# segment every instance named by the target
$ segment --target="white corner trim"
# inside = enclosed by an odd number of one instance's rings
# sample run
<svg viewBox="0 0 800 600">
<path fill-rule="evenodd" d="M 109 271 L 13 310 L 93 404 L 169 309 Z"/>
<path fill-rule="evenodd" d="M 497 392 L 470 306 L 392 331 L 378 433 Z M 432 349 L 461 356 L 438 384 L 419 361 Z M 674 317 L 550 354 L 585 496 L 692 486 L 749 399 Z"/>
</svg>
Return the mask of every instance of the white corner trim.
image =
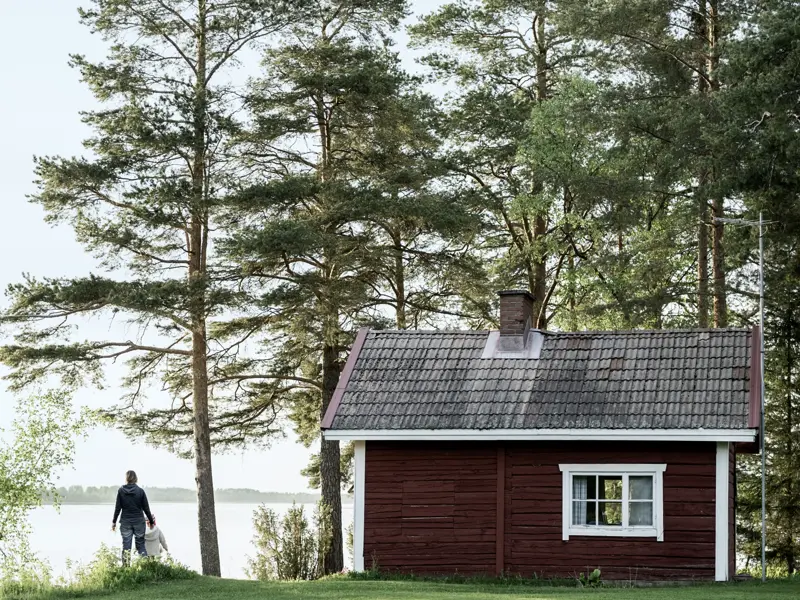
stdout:
<svg viewBox="0 0 800 600">
<path fill-rule="evenodd" d="M 715 527 L 715 581 L 727 581 L 729 577 L 729 505 L 729 442 L 718 442 L 716 450 L 716 486 L 715 509 L 716 520 Z"/>
<path fill-rule="evenodd" d="M 365 518 L 365 491 L 366 443 L 362 440 L 356 440 L 354 444 L 354 513 L 353 540 L 353 570 L 357 572 L 364 572 L 364 535 L 365 531 L 364 526 Z"/>
<path fill-rule="evenodd" d="M 562 540 L 565 541 L 569 540 L 571 508 L 571 497 L 570 472 L 562 468 L 562 465 L 558 465 L 562 472 Z"/>
<path fill-rule="evenodd" d="M 498 441 L 502 440 L 539 441 L 565 440 L 608 441 L 681 441 L 726 442 L 754 442 L 756 437 L 756 430 L 697 429 L 656 430 L 652 429 L 503 429 L 487 430 L 467 429 L 435 430 L 329 430 L 323 430 L 324 437 L 329 440 L 442 441 Z"/>
<path fill-rule="evenodd" d="M 559 464 L 559 469 L 562 473 L 562 540 L 567 541 L 572 536 L 631 537 L 646 537 L 655 538 L 659 542 L 664 542 L 664 533 L 663 476 L 668 464 Z M 643 474 L 653 474 L 653 485 L 654 519 L 653 527 L 631 527 L 615 529 L 606 529 L 571 526 L 572 496 L 571 475 L 602 474 L 623 476 L 623 498 L 627 498 L 627 475 Z M 623 522 L 627 522 L 628 505 L 623 501 Z"/>
</svg>

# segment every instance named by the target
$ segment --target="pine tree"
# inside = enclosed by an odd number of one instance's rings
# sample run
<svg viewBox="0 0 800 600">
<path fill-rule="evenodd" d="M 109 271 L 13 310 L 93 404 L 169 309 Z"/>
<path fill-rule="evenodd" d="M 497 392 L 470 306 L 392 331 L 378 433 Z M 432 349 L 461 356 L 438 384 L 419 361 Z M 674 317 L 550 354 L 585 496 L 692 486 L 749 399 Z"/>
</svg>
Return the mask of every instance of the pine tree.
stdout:
<svg viewBox="0 0 800 600">
<path fill-rule="evenodd" d="M 344 359 L 359 324 L 390 325 L 382 306 L 393 309 L 394 322 L 403 325 L 411 310 L 423 312 L 438 309 L 438 305 L 417 301 L 408 284 L 420 285 L 418 273 L 451 259 L 452 253 L 426 235 L 442 240 L 441 233 L 460 231 L 463 214 L 454 207 L 442 214 L 440 198 L 425 186 L 431 145 L 435 143 L 423 122 L 431 102 L 414 90 L 416 85 L 399 68 L 397 56 L 390 49 L 386 34 L 398 25 L 405 12 L 405 2 L 340 0 L 320 3 L 295 21 L 291 35 L 269 50 L 264 61 L 267 77 L 255 83 L 251 99 L 253 126 L 241 143 L 250 162 L 254 183 L 230 200 L 231 235 L 223 247 L 233 263 L 241 265 L 240 278 L 261 293 L 260 306 L 268 318 L 257 315 L 241 321 L 242 328 L 261 327 L 267 334 L 264 359 L 257 367 L 270 373 L 269 394 L 287 404 L 302 440 L 309 444 L 319 439 L 319 425 L 337 386 Z M 343 569 L 341 515 L 342 458 L 338 442 L 322 439 L 319 456 L 306 471 L 319 479 L 323 500 L 331 507 L 334 539 L 324 564 L 326 573 Z"/>
<path fill-rule="evenodd" d="M 457 92 L 448 108 L 447 137 L 450 144 L 444 158 L 449 170 L 446 186 L 461 191 L 463 198 L 478 197 L 492 219 L 484 244 L 484 259 L 494 261 L 495 286 L 525 287 L 534 295 L 534 327 L 546 328 L 554 308 L 548 305 L 559 284 L 563 267 L 572 255 L 572 248 L 557 239 L 563 197 L 557 205 L 551 196 L 542 193 L 542 183 L 520 164 L 519 152 L 527 140 L 526 123 L 537 106 L 548 101 L 557 93 L 561 79 L 587 62 L 588 51 L 562 25 L 571 12 L 557 3 L 540 0 L 526 2 L 460 0 L 424 17 L 411 31 L 416 43 L 434 49 L 424 60 L 437 77 L 453 83 Z"/>
<path fill-rule="evenodd" d="M 799 527 L 800 513 L 800 431 L 798 424 L 800 406 L 798 357 L 800 353 L 800 307 L 796 301 L 800 292 L 800 257 L 797 246 L 800 235 L 800 126 L 797 116 L 800 112 L 800 100 L 797 93 L 797 74 L 800 70 L 800 53 L 796 44 L 800 31 L 796 2 L 772 0 L 758 4 L 746 33 L 729 47 L 730 59 L 722 73 L 731 83 L 723 92 L 719 111 L 726 116 L 726 127 L 717 140 L 729 183 L 740 194 L 742 217 L 757 220 L 760 211 L 767 222 L 765 242 L 766 447 L 767 455 L 767 560 L 774 566 L 791 574 L 797 571 L 800 554 Z M 749 562 L 759 563 L 761 546 L 760 456 L 742 456 L 737 503 L 738 546 Z M 733 240 L 733 261 L 743 266 L 732 274 L 735 287 L 752 291 L 754 287 L 758 242 L 754 228 L 743 228 Z M 749 316 L 755 316 L 755 299 L 751 291 Z"/>
<path fill-rule="evenodd" d="M 91 156 L 79 158 L 46 157 L 35 160 L 39 191 L 31 199 L 45 209 L 49 221 L 72 226 L 79 241 L 98 258 L 103 274 L 69 279 L 34 279 L 9 287 L 12 304 L 3 318 L 14 325 L 17 343 L 3 348 L 1 358 L 12 370 L 9 377 L 16 388 L 57 373 L 69 385 L 100 380 L 103 365 L 122 357 L 128 360 L 130 394 L 123 405 L 109 411 L 130 435 L 145 435 L 150 442 L 174 447 L 191 438 L 196 470 L 199 526 L 203 574 L 220 576 L 211 459 L 214 395 L 223 394 L 230 379 L 215 377 L 215 370 L 229 358 L 209 333 L 215 318 L 238 306 L 243 296 L 227 287 L 212 248 L 220 194 L 227 188 L 233 169 L 225 149 L 235 125 L 236 102 L 224 75 L 241 50 L 251 43 L 283 26 L 286 16 L 282 3 L 247 0 L 222 1 L 212 0 L 95 0 L 92 8 L 81 11 L 81 21 L 112 44 L 106 62 L 95 63 L 76 55 L 71 60 L 103 108 L 84 114 L 84 121 L 95 133 L 85 144 Z M 70 324 L 81 317 L 122 318 L 138 333 L 136 339 L 104 339 L 70 342 Z M 152 381 L 160 381 L 174 402 L 169 409 L 142 412 L 141 400 Z"/>
</svg>

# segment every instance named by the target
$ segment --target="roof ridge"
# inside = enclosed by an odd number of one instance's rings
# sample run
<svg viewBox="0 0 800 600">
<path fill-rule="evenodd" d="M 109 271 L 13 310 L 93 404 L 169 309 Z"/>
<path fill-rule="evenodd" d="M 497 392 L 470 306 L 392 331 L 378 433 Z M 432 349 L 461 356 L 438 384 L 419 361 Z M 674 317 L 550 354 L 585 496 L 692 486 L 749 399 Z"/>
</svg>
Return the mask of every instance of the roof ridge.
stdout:
<svg viewBox="0 0 800 600">
<path fill-rule="evenodd" d="M 703 333 L 750 333 L 753 328 L 737 327 L 728 327 L 724 328 L 682 328 L 672 329 L 668 328 L 658 329 L 595 330 L 571 331 L 535 330 L 547 336 L 578 336 L 601 335 L 630 335 L 653 334 L 680 334 Z M 441 330 L 428 329 L 424 330 L 416 329 L 399 330 L 395 329 L 369 329 L 369 333 L 382 334 L 415 335 L 438 334 L 485 335 L 498 330 L 490 330 L 486 329 L 478 330 L 439 329 Z"/>
</svg>

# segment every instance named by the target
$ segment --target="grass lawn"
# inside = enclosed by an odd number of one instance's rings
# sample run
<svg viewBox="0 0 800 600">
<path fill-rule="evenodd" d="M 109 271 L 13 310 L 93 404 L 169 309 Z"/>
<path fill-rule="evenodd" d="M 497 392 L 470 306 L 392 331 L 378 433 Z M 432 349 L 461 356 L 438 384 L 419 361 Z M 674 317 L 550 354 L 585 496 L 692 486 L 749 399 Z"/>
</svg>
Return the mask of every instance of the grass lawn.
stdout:
<svg viewBox="0 0 800 600">
<path fill-rule="evenodd" d="M 457 599 L 469 600 L 490 599 L 573 600 L 590 598 L 594 600 L 707 600 L 756 600 L 800 598 L 800 580 L 770 582 L 765 585 L 754 582 L 734 584 L 685 587 L 621 589 L 617 588 L 595 589 L 551 588 L 542 587 L 430 583 L 409 581 L 356 581 L 339 579 L 316 582 L 281 583 L 263 583 L 247 581 L 200 578 L 192 580 L 181 581 L 138 587 L 125 592 L 106 595 L 101 597 L 116 600 L 199 600 L 203 599 L 236 600 L 343 600 L 358 599 L 381 600 L 434 600 Z"/>
</svg>

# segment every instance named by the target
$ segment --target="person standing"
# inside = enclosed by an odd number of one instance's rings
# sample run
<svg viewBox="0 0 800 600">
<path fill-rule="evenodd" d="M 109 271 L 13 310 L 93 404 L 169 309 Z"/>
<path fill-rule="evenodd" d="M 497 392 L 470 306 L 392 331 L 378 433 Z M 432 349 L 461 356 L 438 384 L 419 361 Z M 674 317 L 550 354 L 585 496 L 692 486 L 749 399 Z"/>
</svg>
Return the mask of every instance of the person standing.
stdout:
<svg viewBox="0 0 800 600">
<path fill-rule="evenodd" d="M 122 554 L 123 564 L 129 564 L 132 542 L 135 537 L 136 550 L 140 556 L 147 556 L 145 544 L 146 519 L 152 523 L 153 519 L 146 494 L 137 484 L 138 479 L 135 471 L 129 470 L 126 474 L 126 484 L 119 488 L 112 523 L 112 531 L 116 531 L 117 521 L 119 517 L 120 531 L 122 538 Z"/>
<path fill-rule="evenodd" d="M 153 519 L 149 521 L 149 529 L 145 535 L 145 545 L 148 557 L 152 557 L 156 558 L 160 556 L 162 548 L 165 552 L 169 551 L 165 537 L 162 531 L 157 525 L 155 521 L 155 515 L 153 515 Z"/>
</svg>

